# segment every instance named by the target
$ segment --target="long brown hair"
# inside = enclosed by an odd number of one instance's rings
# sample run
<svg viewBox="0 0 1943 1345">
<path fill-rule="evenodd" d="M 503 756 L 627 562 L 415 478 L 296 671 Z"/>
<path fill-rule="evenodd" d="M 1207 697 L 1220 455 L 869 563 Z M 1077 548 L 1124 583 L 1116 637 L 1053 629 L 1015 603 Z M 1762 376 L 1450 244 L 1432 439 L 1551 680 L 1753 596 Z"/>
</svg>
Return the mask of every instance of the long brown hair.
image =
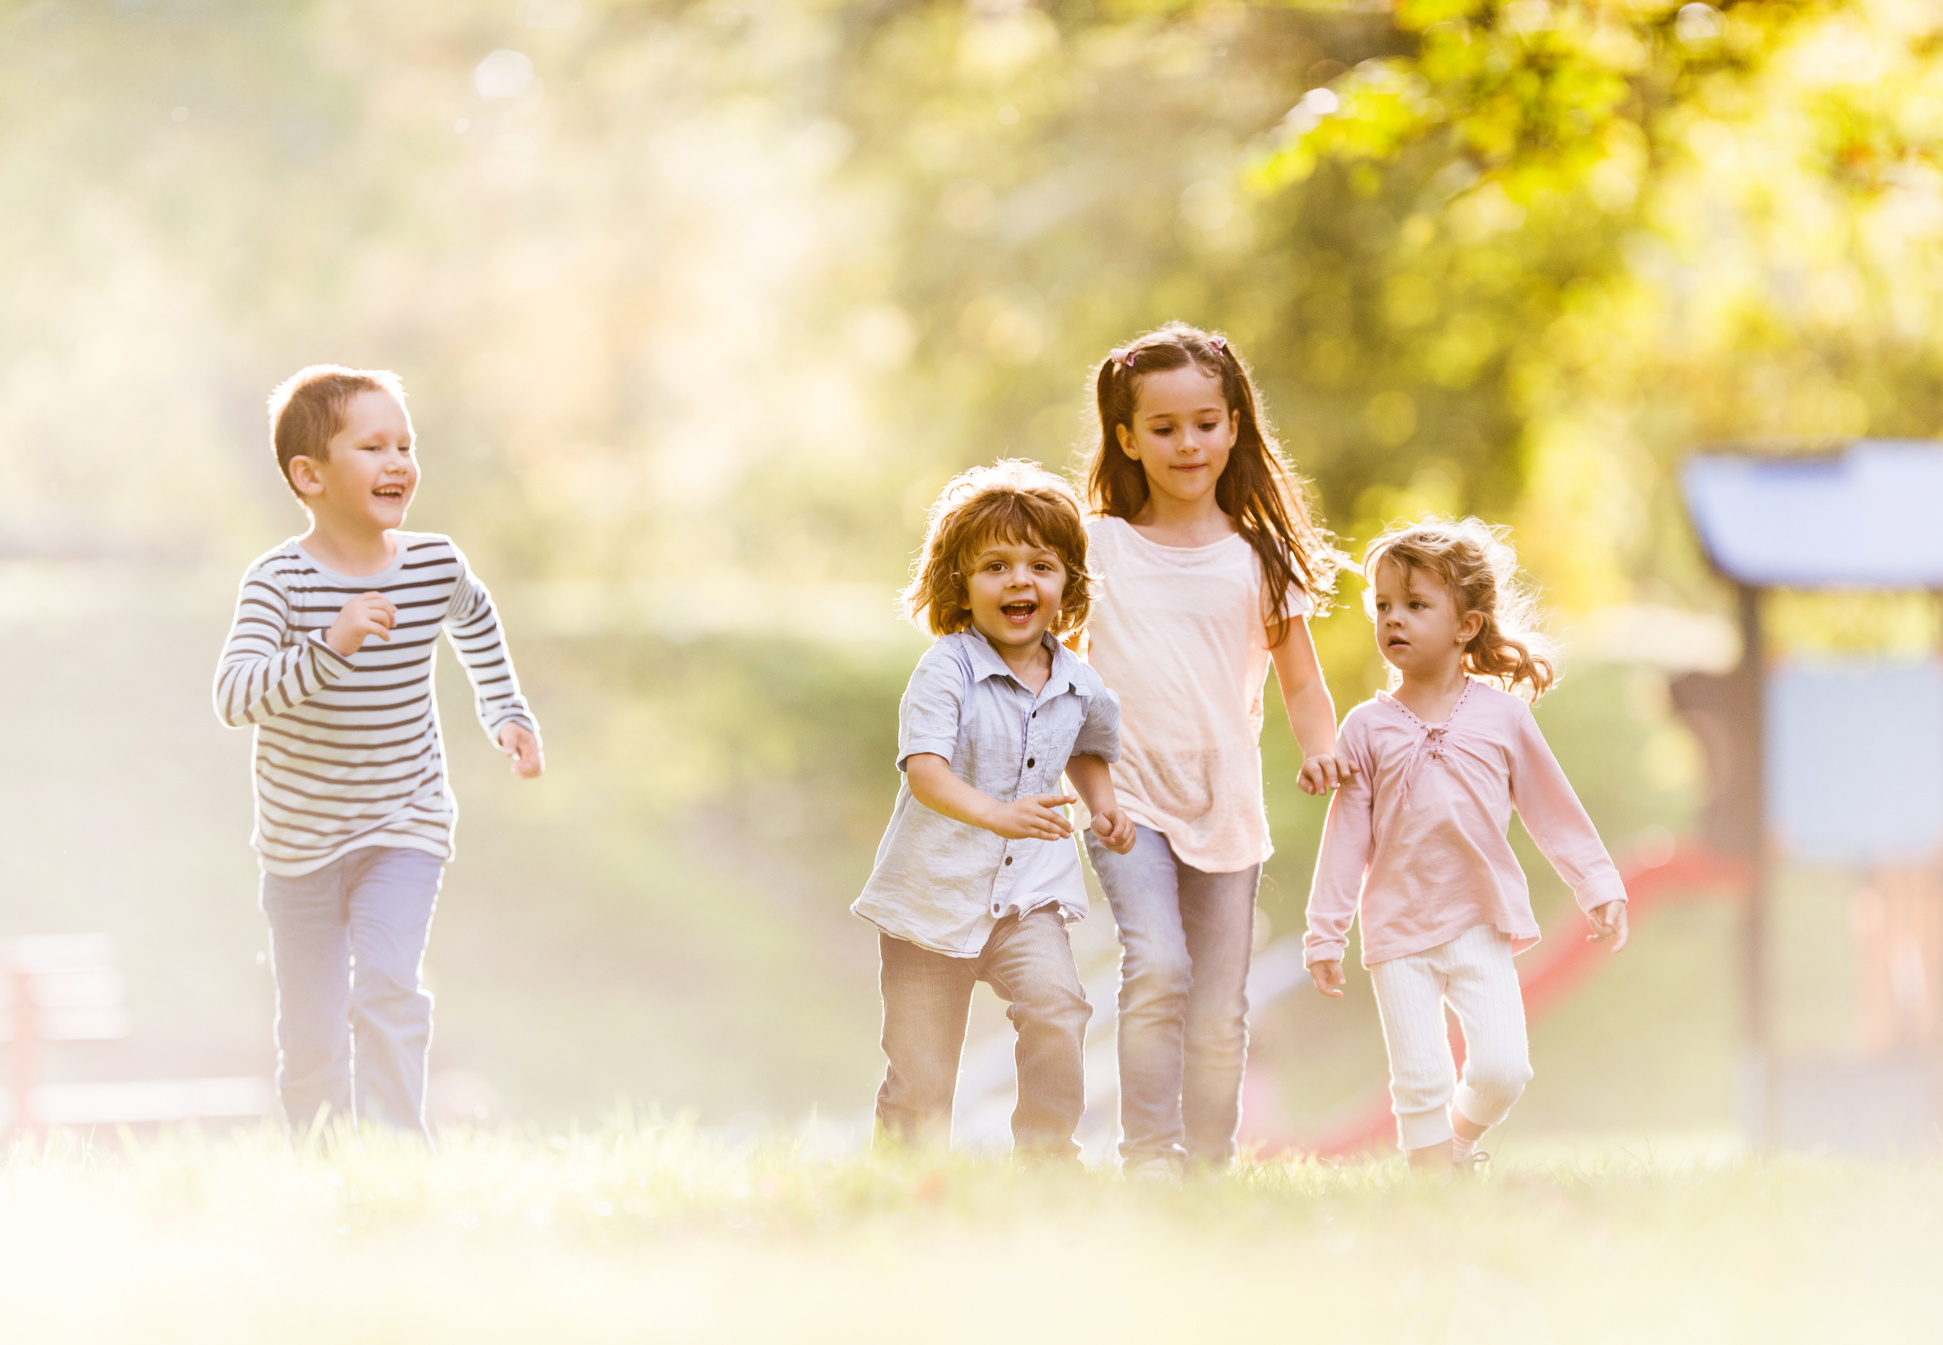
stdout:
<svg viewBox="0 0 1943 1345">
<path fill-rule="evenodd" d="M 1465 646 L 1460 663 L 1465 673 L 1499 681 L 1509 691 L 1525 684 L 1534 703 L 1556 683 L 1560 675 L 1555 645 L 1540 627 L 1537 600 L 1520 578 L 1507 527 L 1490 525 L 1474 517 L 1457 520 L 1428 517 L 1418 523 L 1390 529 L 1369 544 L 1363 567 L 1366 606 L 1374 619 L 1374 584 L 1377 571 L 1386 560 L 1433 576 L 1451 591 L 1459 617 L 1476 612 L 1482 617 L 1480 630 Z"/>
<path fill-rule="evenodd" d="M 1311 516 L 1303 482 L 1290 466 L 1259 407 L 1246 363 L 1224 336 L 1173 321 L 1112 352 L 1101 364 L 1094 379 L 1101 437 L 1088 468 L 1088 493 L 1096 512 L 1130 520 L 1148 504 L 1150 489 L 1143 466 L 1121 448 L 1116 428 L 1125 425 L 1131 434 L 1141 377 L 1194 365 L 1220 379 L 1227 406 L 1238 413 L 1237 438 L 1216 486 L 1216 502 L 1259 556 L 1263 579 L 1263 614 L 1270 648 L 1279 646 L 1288 633 L 1285 597 L 1292 587 L 1311 597 L 1319 611 L 1334 588 L 1336 573 L 1346 560 Z"/>
</svg>

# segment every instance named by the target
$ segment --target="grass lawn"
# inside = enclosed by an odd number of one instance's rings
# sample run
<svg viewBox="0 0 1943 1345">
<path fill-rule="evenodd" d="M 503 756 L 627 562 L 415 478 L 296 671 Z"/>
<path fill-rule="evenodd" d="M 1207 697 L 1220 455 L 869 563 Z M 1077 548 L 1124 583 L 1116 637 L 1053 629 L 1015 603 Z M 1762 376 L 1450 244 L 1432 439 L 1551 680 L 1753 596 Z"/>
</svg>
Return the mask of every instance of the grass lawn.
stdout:
<svg viewBox="0 0 1943 1345">
<path fill-rule="evenodd" d="M 1648 1156 L 1605 1145 L 1503 1163 L 1481 1179 L 1441 1189 L 1411 1182 L 1395 1162 L 1341 1168 L 1271 1162 L 1175 1190 L 1128 1185 L 1099 1173 L 1021 1174 L 996 1161 L 951 1157 L 881 1165 L 776 1146 L 740 1153 L 678 1127 L 621 1120 L 594 1134 L 453 1133 L 433 1158 L 384 1142 L 321 1142 L 294 1154 L 269 1130 L 219 1140 L 179 1134 L 102 1153 L 57 1136 L 44 1150 L 17 1148 L 0 1172 L 0 1337 L 11 1345 L 198 1342 L 976 1342 L 1037 1341 L 1538 1342 L 1919 1341 L 1943 1330 L 1943 1166 Z"/>
</svg>

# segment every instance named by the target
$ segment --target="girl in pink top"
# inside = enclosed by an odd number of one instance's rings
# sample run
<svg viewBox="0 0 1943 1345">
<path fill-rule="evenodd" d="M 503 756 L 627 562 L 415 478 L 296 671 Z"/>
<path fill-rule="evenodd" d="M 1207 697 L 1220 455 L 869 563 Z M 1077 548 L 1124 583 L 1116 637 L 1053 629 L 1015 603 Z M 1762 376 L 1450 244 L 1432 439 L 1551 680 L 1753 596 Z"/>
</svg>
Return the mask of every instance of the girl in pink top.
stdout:
<svg viewBox="0 0 1943 1345">
<path fill-rule="evenodd" d="M 1541 734 L 1526 701 L 1509 692 L 1523 685 L 1534 701 L 1556 681 L 1555 662 L 1529 624 L 1534 604 L 1517 583 L 1515 557 L 1501 530 L 1469 519 L 1423 523 L 1389 532 L 1371 544 L 1364 563 L 1366 602 L 1394 686 L 1346 715 L 1337 748 L 1353 772 L 1331 803 L 1308 908 L 1305 961 L 1324 995 L 1341 997 L 1347 929 L 1361 908 L 1363 951 L 1381 1014 L 1400 1138 L 1414 1168 L 1468 1164 L 1484 1131 L 1503 1120 L 1531 1076 L 1522 1001 L 1512 956 L 1539 940 L 1525 878 L 1505 838 L 1512 808 L 1587 913 L 1595 940 L 1611 937 L 1616 952 L 1627 942 L 1625 888 L 1599 837 Z M 1462 1024 L 1467 1058 L 1459 1085 L 1443 1023 L 1446 1002 Z"/>
<path fill-rule="evenodd" d="M 1124 816 L 1135 824 L 1134 848 L 1124 855 L 1088 841 L 1089 853 L 1114 915 L 1124 949 L 1117 1029 L 1123 1162 L 1133 1176 L 1176 1179 L 1187 1163 L 1224 1166 L 1233 1156 L 1246 1042 L 1246 987 L 1258 877 L 1270 850 L 1259 749 L 1266 670 L 1275 665 L 1292 728 L 1306 755 L 1301 786 L 1317 794 L 1339 784 L 1334 711 L 1305 622 L 1316 598 L 1331 590 L 1339 556 L 1310 520 L 1302 491 L 1260 415 L 1246 366 L 1226 339 L 1176 322 L 1114 350 L 1095 377 L 1102 440 L 1091 463 L 1089 488 L 1098 517 L 1088 528 L 1097 593 L 1088 630 L 1087 660 L 1121 699 L 1121 756 L 1110 773 Z"/>
</svg>

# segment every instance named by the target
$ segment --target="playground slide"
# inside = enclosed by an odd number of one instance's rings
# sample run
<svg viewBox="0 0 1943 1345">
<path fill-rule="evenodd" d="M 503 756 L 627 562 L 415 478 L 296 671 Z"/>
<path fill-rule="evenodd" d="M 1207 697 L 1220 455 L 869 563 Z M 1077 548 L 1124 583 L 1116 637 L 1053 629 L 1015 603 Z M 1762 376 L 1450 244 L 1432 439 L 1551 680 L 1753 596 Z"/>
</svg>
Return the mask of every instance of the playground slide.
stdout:
<svg viewBox="0 0 1943 1345">
<path fill-rule="evenodd" d="M 1728 890 L 1738 897 L 1746 892 L 1752 875 L 1746 862 L 1696 847 L 1680 849 L 1661 862 L 1634 864 L 1622 872 L 1629 899 L 1629 922 L 1636 928 L 1655 909 L 1672 901 Z M 1517 959 L 1528 1021 L 1537 1020 L 1581 985 L 1602 963 L 1608 949 L 1584 938 L 1584 918 L 1576 907 L 1567 908 L 1556 917 L 1538 946 Z M 1257 1154 L 1264 1157 L 1295 1153 L 1335 1159 L 1394 1143 L 1395 1130 L 1387 1083 L 1378 1083 L 1308 1133 L 1258 1144 Z M 1453 1020 L 1450 1028 L 1452 1051 L 1460 1066 L 1465 1055 L 1461 1033 Z M 1258 990 L 1251 976 L 1251 1002 Z M 1259 1009 L 1273 995 L 1253 1003 Z M 1259 1088 L 1267 1081 L 1251 1080 Z"/>
</svg>

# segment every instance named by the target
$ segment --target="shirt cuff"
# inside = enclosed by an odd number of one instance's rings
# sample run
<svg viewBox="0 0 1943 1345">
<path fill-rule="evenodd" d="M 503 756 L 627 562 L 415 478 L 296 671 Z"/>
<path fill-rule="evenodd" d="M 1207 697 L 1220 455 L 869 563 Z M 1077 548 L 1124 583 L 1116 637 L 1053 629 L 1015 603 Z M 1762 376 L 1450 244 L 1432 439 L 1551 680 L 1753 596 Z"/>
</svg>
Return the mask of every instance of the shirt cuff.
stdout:
<svg viewBox="0 0 1943 1345">
<path fill-rule="evenodd" d="M 311 631 L 306 641 L 315 656 L 322 656 L 318 666 L 322 674 L 333 679 L 351 670 L 354 666 L 353 662 L 330 647 L 321 632 Z"/>
<path fill-rule="evenodd" d="M 1304 964 L 1305 969 L 1318 962 L 1327 961 L 1341 962 L 1345 960 L 1346 940 L 1317 940 L 1312 943 L 1305 937 Z"/>
<path fill-rule="evenodd" d="M 1616 870 L 1609 869 L 1593 878 L 1575 892 L 1581 910 L 1588 912 L 1612 901 L 1624 901 L 1629 898 L 1623 882 Z"/>
</svg>

